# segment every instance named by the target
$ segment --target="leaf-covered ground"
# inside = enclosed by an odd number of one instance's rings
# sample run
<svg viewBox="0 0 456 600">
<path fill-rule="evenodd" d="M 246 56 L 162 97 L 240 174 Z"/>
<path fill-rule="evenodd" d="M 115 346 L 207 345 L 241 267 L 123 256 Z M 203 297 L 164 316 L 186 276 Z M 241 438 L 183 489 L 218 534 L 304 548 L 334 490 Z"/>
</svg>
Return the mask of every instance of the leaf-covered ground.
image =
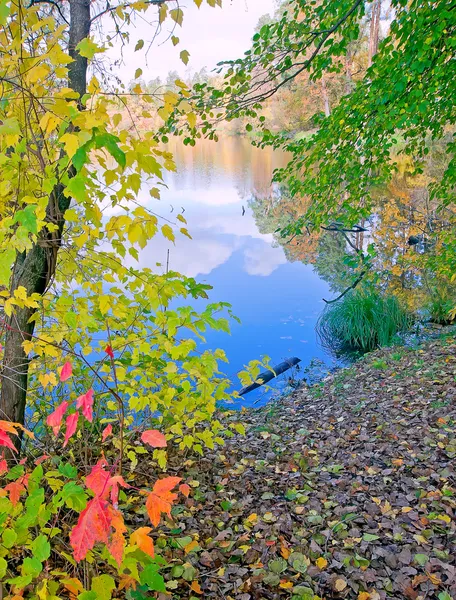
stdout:
<svg viewBox="0 0 456 600">
<path fill-rule="evenodd" d="M 430 599 L 449 600 L 456 599 L 456 339 L 447 338 L 422 344 L 418 349 L 384 350 L 371 354 L 349 369 L 343 370 L 321 385 L 297 391 L 292 397 L 258 410 L 243 413 L 247 434 L 233 437 L 224 448 L 185 463 L 187 483 L 194 489 L 186 504 L 175 515 L 175 528 L 163 531 L 163 554 L 174 566 L 166 570 L 167 587 L 174 598 L 208 598 L 246 600 L 277 598 L 311 599 L 316 598 L 400 599 L 419 600 Z"/>
</svg>

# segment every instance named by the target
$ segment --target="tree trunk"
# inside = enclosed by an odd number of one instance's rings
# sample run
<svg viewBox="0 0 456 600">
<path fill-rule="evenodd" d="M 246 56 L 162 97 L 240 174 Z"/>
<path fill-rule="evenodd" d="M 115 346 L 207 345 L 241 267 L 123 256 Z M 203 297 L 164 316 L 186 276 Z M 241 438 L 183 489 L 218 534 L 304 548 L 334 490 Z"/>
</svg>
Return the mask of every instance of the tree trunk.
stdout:
<svg viewBox="0 0 456 600">
<path fill-rule="evenodd" d="M 322 98 L 324 103 L 324 107 L 325 117 L 329 117 L 331 113 L 331 111 L 328 92 L 324 75 L 322 75 L 321 82 L 321 86 Z"/>
<path fill-rule="evenodd" d="M 69 208 L 70 199 L 65 196 L 63 186 L 58 184 L 50 195 L 46 212 L 48 222 L 57 223 L 58 229 L 51 233 L 44 227 L 37 242 L 28 252 L 18 255 L 13 270 L 10 292 L 13 294 L 18 287 L 23 286 L 29 295 L 36 293 L 43 295 L 55 274 L 58 250 L 60 249 L 64 225 L 64 212 Z M 18 309 L 6 320 L 5 327 L 6 331 L 5 340 L 3 367 L 1 375 L 2 383 L 0 402 L 0 418 L 24 424 L 27 395 L 29 359 L 22 347 L 22 341 L 30 339 L 34 331 L 34 321 L 29 322 L 35 311 L 29 308 Z M 74 59 L 69 68 L 69 86 L 82 97 L 86 93 L 87 59 L 80 56 L 75 49 L 78 43 L 90 34 L 90 0 L 69 0 L 70 9 L 69 54 Z"/>
<path fill-rule="evenodd" d="M 374 0 L 372 7 L 372 11 L 370 27 L 369 45 L 368 66 L 369 68 L 372 64 L 373 56 L 378 52 L 379 35 L 379 28 L 381 12 L 381 0 Z"/>
</svg>

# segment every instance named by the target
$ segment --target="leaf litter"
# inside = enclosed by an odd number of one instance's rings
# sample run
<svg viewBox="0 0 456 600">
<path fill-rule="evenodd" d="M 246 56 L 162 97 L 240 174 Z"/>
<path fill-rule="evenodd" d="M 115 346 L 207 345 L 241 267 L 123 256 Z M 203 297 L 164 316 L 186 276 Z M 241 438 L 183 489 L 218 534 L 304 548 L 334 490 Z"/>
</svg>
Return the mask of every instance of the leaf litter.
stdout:
<svg viewBox="0 0 456 600">
<path fill-rule="evenodd" d="M 243 410 L 241 415 L 247 435 L 234 434 L 223 447 L 206 453 L 204 457 L 188 457 L 182 469 L 182 455 L 171 456 L 171 465 L 192 491 L 184 504 L 173 509 L 172 518 L 156 543 L 170 567 L 165 572 L 167 591 L 158 598 L 213 598 L 231 600 L 346 598 L 362 600 L 405 599 L 409 600 L 456 599 L 456 343 L 453 337 L 423 343 L 419 348 L 379 350 L 315 386 L 297 390 L 293 395 L 256 410 Z M 221 419 L 239 419 L 239 414 L 227 413 Z"/>
</svg>

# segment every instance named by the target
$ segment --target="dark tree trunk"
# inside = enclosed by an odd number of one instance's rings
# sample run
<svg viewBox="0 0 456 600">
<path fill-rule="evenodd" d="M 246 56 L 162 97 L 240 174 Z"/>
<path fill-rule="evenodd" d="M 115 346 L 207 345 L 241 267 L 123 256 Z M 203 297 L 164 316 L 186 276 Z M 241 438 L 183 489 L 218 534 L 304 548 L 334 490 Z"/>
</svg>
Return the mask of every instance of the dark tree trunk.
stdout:
<svg viewBox="0 0 456 600">
<path fill-rule="evenodd" d="M 6 329 L 3 366 L 1 376 L 2 382 L 0 402 L 0 418 L 24 424 L 27 395 L 29 360 L 22 347 L 22 343 L 34 334 L 34 321 L 30 322 L 35 310 L 26 308 L 16 310 L 6 321 Z M 64 212 L 69 208 L 70 200 L 63 193 L 63 188 L 59 183 L 50 195 L 46 213 L 48 221 L 58 225 L 58 229 L 53 232 L 43 229 L 37 242 L 28 252 L 18 255 L 13 269 L 11 293 L 22 285 L 26 290 L 28 295 L 35 293 L 42 295 L 55 274 L 57 259 L 64 227 Z M 82 97 L 86 93 L 87 59 L 80 56 L 75 49 L 78 43 L 90 34 L 90 0 L 69 0 L 70 7 L 69 54 L 74 60 L 69 69 L 69 86 Z"/>
</svg>

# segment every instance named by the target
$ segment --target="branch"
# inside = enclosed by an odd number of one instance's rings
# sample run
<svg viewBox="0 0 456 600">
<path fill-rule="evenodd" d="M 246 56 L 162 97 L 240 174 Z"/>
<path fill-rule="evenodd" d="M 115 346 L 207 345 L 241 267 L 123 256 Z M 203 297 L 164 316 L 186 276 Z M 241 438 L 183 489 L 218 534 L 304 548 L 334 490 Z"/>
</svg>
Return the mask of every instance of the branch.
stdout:
<svg viewBox="0 0 456 600">
<path fill-rule="evenodd" d="M 331 300 L 327 300 L 323 298 L 323 300 L 326 304 L 330 304 L 334 303 L 338 301 L 342 298 L 351 290 L 356 288 L 368 271 L 367 267 L 359 276 L 352 285 L 347 288 L 336 298 Z"/>
<path fill-rule="evenodd" d="M 29 8 L 35 5 L 40 3 L 49 4 L 56 8 L 57 8 L 58 11 L 61 17 L 65 22 L 68 25 L 70 25 L 69 21 L 66 19 L 58 3 L 53 0 L 30 0 L 30 5 L 26 8 Z"/>
<path fill-rule="evenodd" d="M 101 11 L 93 17 L 91 19 L 91 24 L 96 20 L 106 14 L 112 13 L 118 9 L 116 8 L 122 8 L 126 9 L 131 7 L 134 2 L 127 2 L 123 4 L 119 4 L 115 6 L 110 6 L 108 1 L 105 9 Z M 172 1 L 174 0 L 144 0 L 146 4 L 155 5 L 160 5 L 166 2 Z M 48 1 L 46 0 L 38 0 L 41 1 Z"/>
</svg>

